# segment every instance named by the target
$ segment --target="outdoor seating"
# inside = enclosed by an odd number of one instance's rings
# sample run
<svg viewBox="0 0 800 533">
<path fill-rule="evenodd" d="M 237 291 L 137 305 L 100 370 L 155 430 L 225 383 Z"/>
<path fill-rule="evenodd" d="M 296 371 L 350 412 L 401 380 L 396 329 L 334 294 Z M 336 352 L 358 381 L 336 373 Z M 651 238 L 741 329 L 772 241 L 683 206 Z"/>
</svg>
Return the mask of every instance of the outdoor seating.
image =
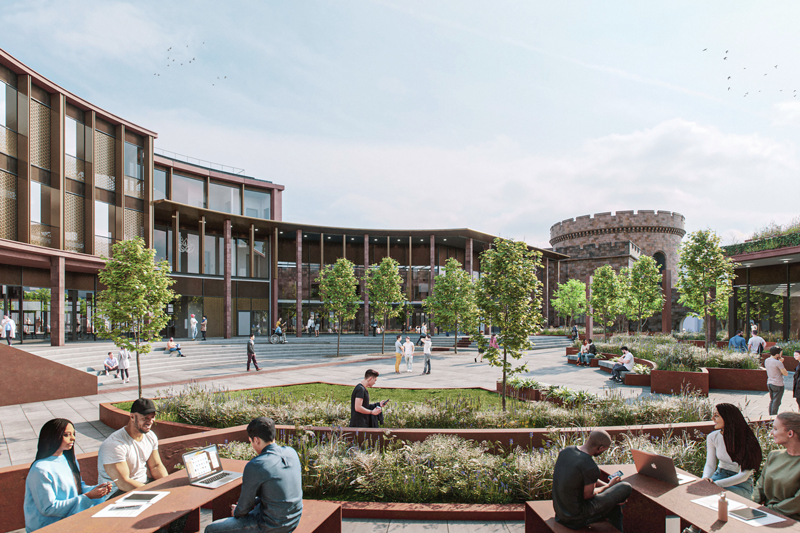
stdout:
<svg viewBox="0 0 800 533">
<path fill-rule="evenodd" d="M 585 528 L 577 530 L 569 528 L 556 522 L 555 517 L 555 513 L 552 500 L 542 500 L 538 501 L 530 501 L 525 503 L 525 533 L 538 533 L 546 531 L 551 531 L 557 533 L 587 532 L 596 533 L 617 533 L 620 531 L 607 521 L 591 524 L 591 528 Z"/>
</svg>

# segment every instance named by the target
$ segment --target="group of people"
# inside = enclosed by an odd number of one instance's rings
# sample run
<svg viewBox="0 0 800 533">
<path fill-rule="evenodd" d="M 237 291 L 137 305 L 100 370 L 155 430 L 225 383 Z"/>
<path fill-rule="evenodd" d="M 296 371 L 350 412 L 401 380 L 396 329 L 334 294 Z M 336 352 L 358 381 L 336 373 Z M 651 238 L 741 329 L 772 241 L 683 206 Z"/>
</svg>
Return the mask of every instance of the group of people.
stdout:
<svg viewBox="0 0 800 533">
<path fill-rule="evenodd" d="M 619 383 L 623 383 L 622 372 L 628 372 L 632 371 L 635 363 L 635 358 L 627 346 L 622 346 L 621 349 L 622 354 L 617 360 L 612 368 L 610 380 Z M 581 346 L 578 358 L 577 366 L 590 366 L 593 358 L 597 356 L 597 351 L 592 339 L 584 339 Z"/>
<path fill-rule="evenodd" d="M 189 324 L 190 334 L 193 341 L 195 341 L 197 336 L 198 330 L 198 321 L 195 316 L 195 314 L 190 314 Z M 208 323 L 208 320 L 206 316 L 202 316 L 202 320 L 199 322 L 200 328 L 200 332 L 202 336 L 202 340 L 205 341 L 207 340 L 206 335 Z"/>
<path fill-rule="evenodd" d="M 726 402 L 715 405 L 713 413 L 714 430 L 706 437 L 706 461 L 702 475 L 702 480 L 746 498 L 794 520 L 800 520 L 800 413 L 784 412 L 775 417 L 771 431 L 774 442 L 784 448 L 769 453 L 757 482 L 753 474 L 762 465 L 763 453 L 757 438 L 737 407 Z M 607 520 L 616 528 L 623 532 L 622 507 L 632 492 L 632 487 L 618 477 L 611 477 L 608 482 L 600 481 L 600 471 L 594 460 L 612 446 L 613 441 L 605 430 L 595 430 L 590 433 L 582 445 L 564 448 L 558 455 L 553 472 L 553 504 L 557 522 L 573 529 L 585 528 L 591 524 Z"/>
<path fill-rule="evenodd" d="M 129 371 L 131 355 L 130 351 L 126 347 L 121 347 L 116 358 L 113 352 L 108 352 L 107 357 L 104 361 L 103 366 L 103 370 L 97 372 L 97 376 L 104 375 L 110 375 L 111 371 L 115 373 L 115 378 L 120 377 L 123 381 L 123 383 L 128 383 L 130 379 L 129 375 Z"/>
<path fill-rule="evenodd" d="M 733 351 L 742 352 L 747 352 L 760 355 L 766 348 L 766 343 L 765 339 L 758 335 L 758 330 L 756 326 L 752 326 L 751 332 L 751 336 L 749 340 L 745 340 L 742 330 L 737 330 L 734 336 L 729 339 L 728 344 L 728 348 Z"/>
<path fill-rule="evenodd" d="M 400 365 L 403 358 L 405 359 L 406 367 L 406 372 L 411 373 L 413 370 L 413 359 L 415 351 L 415 344 L 411 341 L 411 337 L 407 335 L 405 343 L 401 343 L 402 335 L 396 335 L 395 350 L 395 372 L 400 374 Z M 420 338 L 423 348 L 424 364 L 422 374 L 430 374 L 431 370 L 431 351 L 432 343 L 431 336 L 427 334 Z"/>
<path fill-rule="evenodd" d="M 53 419 L 44 424 L 39 435 L 37 453 L 26 479 L 24 506 L 26 532 L 32 532 L 127 492 L 141 490 L 150 482 L 166 477 L 168 473 L 158 452 L 158 438 L 152 430 L 155 422 L 156 406 L 152 400 L 140 398 L 133 403 L 128 424 L 110 435 L 101 445 L 97 457 L 98 485 L 90 486 L 83 481 L 74 450 L 76 435 L 74 424 L 66 419 Z M 206 533 L 227 533 L 241 531 L 293 531 L 299 523 L 302 512 L 302 485 L 300 461 L 295 449 L 277 445 L 275 425 L 271 418 L 262 417 L 252 420 L 247 428 L 248 441 L 258 455 L 245 466 L 239 500 L 232 508 L 232 517 L 216 521 L 206 527 Z M 186 522 L 186 516 L 178 521 Z"/>
</svg>

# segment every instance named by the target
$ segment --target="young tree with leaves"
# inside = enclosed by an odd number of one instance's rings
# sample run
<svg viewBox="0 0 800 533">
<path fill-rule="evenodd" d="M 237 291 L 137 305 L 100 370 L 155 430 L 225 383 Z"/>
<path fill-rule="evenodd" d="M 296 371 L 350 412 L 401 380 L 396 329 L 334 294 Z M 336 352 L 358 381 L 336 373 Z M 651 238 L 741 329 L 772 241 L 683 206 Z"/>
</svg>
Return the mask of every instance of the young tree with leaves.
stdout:
<svg viewBox="0 0 800 533">
<path fill-rule="evenodd" d="M 608 339 L 608 327 L 613 325 L 616 318 L 622 311 L 622 289 L 617 275 L 610 265 L 605 265 L 594 271 L 591 286 L 591 310 L 593 318 L 597 318 L 604 328 L 604 336 Z"/>
<path fill-rule="evenodd" d="M 105 266 L 98 274 L 98 280 L 108 288 L 97 293 L 94 326 L 98 337 L 112 340 L 116 346 L 135 352 L 138 383 L 138 395 L 142 396 L 142 384 L 140 362 L 140 355 L 150 353 L 152 348 L 150 343 L 161 339 L 161 332 L 170 320 L 165 307 L 180 296 L 169 288 L 176 282 L 170 276 L 170 268 L 167 261 L 154 261 L 155 250 L 147 248 L 143 239 L 136 237 L 113 245 L 113 256 L 107 260 Z"/>
<path fill-rule="evenodd" d="M 381 353 L 384 354 L 386 326 L 390 317 L 399 316 L 402 311 L 402 306 L 395 306 L 406 298 L 401 290 L 402 284 L 402 278 L 399 273 L 399 262 L 389 257 L 384 257 L 380 264 L 371 265 L 366 274 L 370 303 L 375 315 L 382 317 L 382 340 Z"/>
<path fill-rule="evenodd" d="M 569 329 L 578 316 L 585 313 L 587 309 L 586 288 L 585 283 L 575 279 L 571 279 L 565 283 L 559 284 L 554 294 L 551 304 L 558 315 L 567 320 L 567 328 Z"/>
<path fill-rule="evenodd" d="M 455 331 L 454 352 L 457 353 L 458 330 L 469 331 L 476 327 L 477 313 L 474 285 L 470 274 L 463 270 L 460 262 L 451 257 L 447 261 L 445 265 L 445 273 L 435 276 L 433 293 L 423 301 L 423 306 L 433 318 L 437 325 L 446 330 L 451 329 Z"/>
<path fill-rule="evenodd" d="M 706 336 L 706 352 L 716 337 L 716 332 L 711 331 L 710 320 L 712 315 L 722 319 L 727 313 L 729 299 L 733 291 L 734 262 L 726 256 L 720 245 L 721 239 L 711 229 L 695 231 L 689 235 L 679 248 L 679 272 L 677 285 L 680 295 L 679 302 L 692 310 L 691 316 L 703 317 Z"/>
<path fill-rule="evenodd" d="M 524 351 L 530 349 L 529 337 L 541 329 L 544 321 L 541 311 L 542 303 L 542 285 L 536 273 L 542 268 L 540 251 L 530 250 L 524 242 L 501 239 L 494 240 L 493 247 L 481 254 L 481 276 L 477 283 L 477 301 L 483 317 L 491 324 L 500 328 L 499 343 L 500 349 L 491 348 L 482 335 L 478 337 L 479 346 L 485 351 L 485 357 L 492 366 L 501 367 L 503 371 L 502 408 L 506 410 L 506 397 L 505 393 L 507 377 L 516 373 L 527 371 L 527 364 L 514 368 L 508 358 L 519 359 L 523 356 Z"/>
<path fill-rule="evenodd" d="M 619 279 L 622 295 L 622 309 L 628 319 L 633 320 L 637 323 L 637 331 L 640 335 L 645 321 L 663 309 L 664 299 L 661 285 L 662 275 L 658 265 L 654 258 L 642 255 L 630 268 L 623 268 L 620 273 Z"/>
<path fill-rule="evenodd" d="M 327 265 L 320 272 L 318 277 L 320 298 L 323 302 L 325 310 L 333 313 L 339 323 L 337 339 L 337 356 L 339 355 L 341 334 L 345 321 L 352 320 L 356 315 L 360 305 L 360 300 L 356 291 L 358 283 L 354 271 L 354 264 L 345 258 L 339 258 L 334 265 Z"/>
</svg>

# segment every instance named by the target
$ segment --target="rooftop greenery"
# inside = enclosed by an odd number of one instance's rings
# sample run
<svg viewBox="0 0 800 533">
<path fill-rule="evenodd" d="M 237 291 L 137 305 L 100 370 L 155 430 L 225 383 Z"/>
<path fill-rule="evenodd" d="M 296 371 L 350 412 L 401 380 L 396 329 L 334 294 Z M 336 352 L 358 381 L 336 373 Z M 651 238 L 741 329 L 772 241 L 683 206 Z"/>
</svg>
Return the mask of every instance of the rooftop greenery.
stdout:
<svg viewBox="0 0 800 533">
<path fill-rule="evenodd" d="M 800 246 L 800 215 L 785 225 L 780 225 L 772 222 L 765 227 L 755 231 L 752 235 L 750 239 L 742 243 L 735 243 L 722 248 L 728 256 L 732 256 L 742 254 L 776 249 L 793 246 Z"/>
</svg>

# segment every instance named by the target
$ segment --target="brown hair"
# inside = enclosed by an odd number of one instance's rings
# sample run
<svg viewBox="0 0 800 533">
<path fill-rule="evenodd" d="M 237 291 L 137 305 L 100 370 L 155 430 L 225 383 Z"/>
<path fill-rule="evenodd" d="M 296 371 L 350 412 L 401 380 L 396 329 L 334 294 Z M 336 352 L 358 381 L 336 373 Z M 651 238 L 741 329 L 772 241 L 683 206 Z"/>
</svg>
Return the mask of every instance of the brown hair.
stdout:
<svg viewBox="0 0 800 533">
<path fill-rule="evenodd" d="M 379 376 L 379 372 L 373 369 L 368 369 L 365 373 L 365 379 L 367 379 L 371 377 L 377 377 Z"/>
<path fill-rule="evenodd" d="M 800 438 L 800 413 L 788 412 L 783 412 L 777 415 L 776 419 L 781 420 L 786 429 L 794 432 L 796 438 Z"/>
<path fill-rule="evenodd" d="M 602 446 L 605 447 L 609 447 L 612 442 L 610 435 L 604 430 L 593 430 L 589 435 L 587 439 L 588 446 L 592 449 L 596 449 Z"/>
</svg>

